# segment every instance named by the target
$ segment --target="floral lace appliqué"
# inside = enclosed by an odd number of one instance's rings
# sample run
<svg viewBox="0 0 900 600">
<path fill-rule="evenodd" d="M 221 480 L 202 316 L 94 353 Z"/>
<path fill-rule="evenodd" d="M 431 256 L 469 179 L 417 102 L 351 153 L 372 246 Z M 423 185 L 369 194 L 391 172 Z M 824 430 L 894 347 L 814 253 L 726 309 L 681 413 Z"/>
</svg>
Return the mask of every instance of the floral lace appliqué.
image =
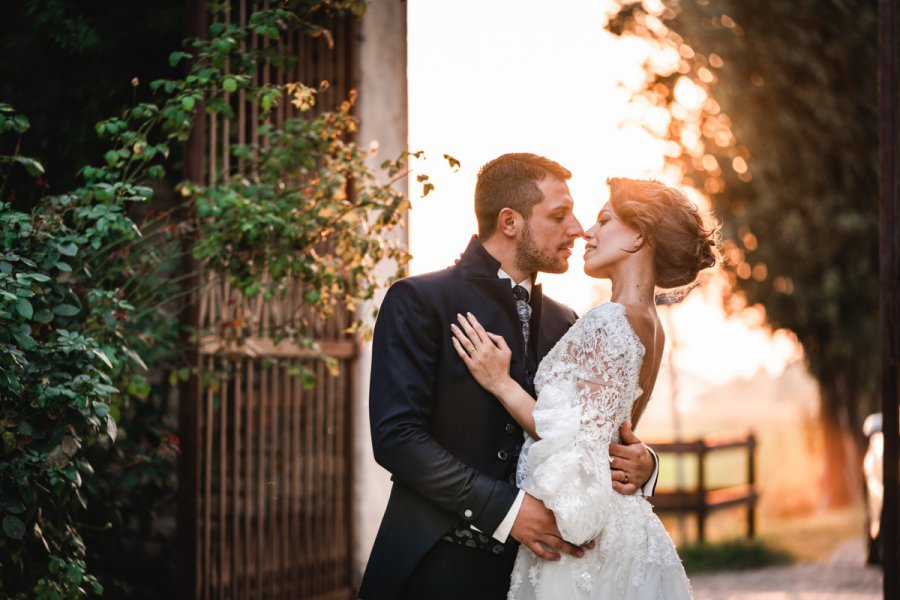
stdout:
<svg viewBox="0 0 900 600">
<path fill-rule="evenodd" d="M 596 540 L 596 547 L 579 560 L 565 555 L 558 561 L 544 562 L 524 546 L 519 550 L 509 592 L 509 599 L 551 599 L 575 596 L 589 598 L 689 600 L 690 587 L 675 548 L 647 501 L 641 495 L 623 496 L 612 490 L 608 446 L 617 439 L 620 426 L 630 415 L 633 402 L 643 394 L 638 382 L 645 350 L 626 317 L 624 305 L 605 303 L 589 311 L 567 332 L 541 362 L 534 381 L 539 396 L 533 413 L 540 440 L 525 439 L 517 469 L 517 485 L 552 509 L 563 537 L 574 545 Z"/>
</svg>

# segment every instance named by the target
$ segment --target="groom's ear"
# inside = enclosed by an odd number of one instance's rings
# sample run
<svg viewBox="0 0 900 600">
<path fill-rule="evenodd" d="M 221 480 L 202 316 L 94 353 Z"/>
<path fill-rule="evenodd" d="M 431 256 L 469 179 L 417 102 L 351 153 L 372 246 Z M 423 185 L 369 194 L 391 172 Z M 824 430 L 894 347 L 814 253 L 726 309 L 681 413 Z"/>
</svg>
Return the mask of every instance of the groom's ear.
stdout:
<svg viewBox="0 0 900 600">
<path fill-rule="evenodd" d="M 520 213 L 507 207 L 500 210 L 498 216 L 497 231 L 509 238 L 515 238 L 524 226 L 524 219 Z"/>
</svg>

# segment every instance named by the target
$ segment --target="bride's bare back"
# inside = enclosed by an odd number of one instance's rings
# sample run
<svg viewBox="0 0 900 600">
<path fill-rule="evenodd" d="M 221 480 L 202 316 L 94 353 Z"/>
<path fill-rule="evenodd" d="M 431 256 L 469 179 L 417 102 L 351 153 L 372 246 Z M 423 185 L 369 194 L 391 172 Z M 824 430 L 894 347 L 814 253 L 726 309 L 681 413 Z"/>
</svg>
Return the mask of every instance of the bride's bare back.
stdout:
<svg viewBox="0 0 900 600">
<path fill-rule="evenodd" d="M 634 401 L 631 418 L 633 428 L 635 428 L 651 397 L 663 358 L 665 345 L 665 333 L 663 329 L 655 307 L 649 307 L 638 304 L 625 304 L 626 318 L 645 349 L 645 354 L 639 377 L 639 384 L 644 393 Z"/>
</svg>

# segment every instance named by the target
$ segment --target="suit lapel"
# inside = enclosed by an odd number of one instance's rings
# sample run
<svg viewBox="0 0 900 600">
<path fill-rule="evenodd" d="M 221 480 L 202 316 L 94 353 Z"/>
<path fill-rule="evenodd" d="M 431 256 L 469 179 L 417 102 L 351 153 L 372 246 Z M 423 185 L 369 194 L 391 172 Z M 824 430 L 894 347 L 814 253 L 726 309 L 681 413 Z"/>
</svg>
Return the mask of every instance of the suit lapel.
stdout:
<svg viewBox="0 0 900 600">
<path fill-rule="evenodd" d="M 541 319 L 543 302 L 542 287 L 540 284 L 533 284 L 530 299 L 530 303 L 532 307 L 531 326 L 531 346 L 530 350 L 536 358 L 535 363 L 536 366 L 549 349 L 543 347 L 547 344 L 543 338 L 542 333 L 545 328 L 541 328 Z"/>
<path fill-rule="evenodd" d="M 522 360 L 524 354 L 524 342 L 521 332 L 521 325 L 518 319 L 515 304 L 515 300 L 508 280 L 498 278 L 495 273 L 493 277 L 479 276 L 472 276 L 467 279 L 477 286 L 489 297 L 490 303 L 501 309 L 496 316 L 499 320 L 498 324 L 503 329 L 491 332 L 503 335 L 511 349 L 513 358 L 512 372 L 524 371 L 524 364 Z M 496 324 L 483 324 L 489 332 L 492 326 Z"/>
</svg>

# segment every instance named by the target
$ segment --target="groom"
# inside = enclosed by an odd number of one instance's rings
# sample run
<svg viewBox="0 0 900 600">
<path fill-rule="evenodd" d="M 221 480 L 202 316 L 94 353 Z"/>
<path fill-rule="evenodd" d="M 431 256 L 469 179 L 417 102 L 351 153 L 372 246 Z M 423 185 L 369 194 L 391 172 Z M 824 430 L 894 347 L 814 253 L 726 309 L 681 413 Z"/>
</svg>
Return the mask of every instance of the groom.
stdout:
<svg viewBox="0 0 900 600">
<path fill-rule="evenodd" d="M 573 310 L 542 295 L 541 286 L 533 282 L 537 272 L 565 273 L 574 241 L 583 235 L 566 182 L 572 174 L 556 162 L 537 155 L 520 153 L 503 155 L 482 166 L 476 185 L 475 202 L 478 230 L 457 264 L 444 270 L 401 280 L 391 286 L 381 307 L 374 331 L 370 402 L 370 419 L 375 459 L 392 474 L 393 489 L 358 594 L 362 600 L 425 599 L 505 599 L 518 541 L 546 560 L 558 560 L 561 552 L 578 557 L 585 551 L 562 540 L 552 512 L 538 500 L 515 487 L 515 468 L 524 433 L 500 403 L 475 382 L 451 345 L 450 325 L 458 314 L 473 313 L 487 330 L 503 336 L 512 350 L 511 375 L 534 396 L 534 373 L 541 359 L 577 319 Z M 614 487 L 622 493 L 634 493 L 644 481 L 649 489 L 655 482 L 655 458 L 629 430 L 623 430 L 622 444 L 611 445 Z"/>
</svg>

